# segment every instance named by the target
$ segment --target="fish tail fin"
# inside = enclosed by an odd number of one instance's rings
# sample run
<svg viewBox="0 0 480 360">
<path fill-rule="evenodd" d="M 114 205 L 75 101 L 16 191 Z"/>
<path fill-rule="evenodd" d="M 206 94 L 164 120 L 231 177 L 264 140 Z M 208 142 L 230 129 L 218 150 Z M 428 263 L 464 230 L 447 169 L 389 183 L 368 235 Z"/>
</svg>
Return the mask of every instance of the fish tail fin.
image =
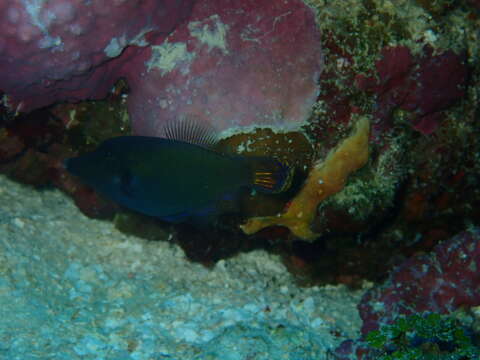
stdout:
<svg viewBox="0 0 480 360">
<path fill-rule="evenodd" d="M 265 158 L 251 158 L 252 162 L 253 176 L 253 187 L 261 192 L 272 193 L 279 193 L 288 190 L 292 182 L 294 172 L 294 168 L 287 163 L 273 158 Z"/>
</svg>

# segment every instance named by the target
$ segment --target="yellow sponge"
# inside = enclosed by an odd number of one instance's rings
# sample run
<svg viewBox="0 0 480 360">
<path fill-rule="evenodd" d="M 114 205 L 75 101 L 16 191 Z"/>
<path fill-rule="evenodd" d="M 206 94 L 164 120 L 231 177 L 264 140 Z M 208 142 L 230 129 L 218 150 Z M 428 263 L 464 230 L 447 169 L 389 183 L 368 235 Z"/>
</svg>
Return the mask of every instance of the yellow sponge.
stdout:
<svg viewBox="0 0 480 360">
<path fill-rule="evenodd" d="M 364 166 L 368 159 L 369 122 L 367 118 L 361 118 L 355 125 L 352 134 L 340 143 L 336 148 L 332 149 L 323 162 L 318 162 L 310 172 L 303 187 L 297 195 L 290 203 L 284 212 L 275 216 L 255 217 L 248 220 L 241 228 L 246 234 L 252 234 L 266 227 L 277 225 L 289 228 L 294 235 L 305 240 L 313 240 L 319 235 L 311 231 L 310 226 L 316 215 L 318 204 L 328 197 L 340 191 L 344 186 L 349 175 L 353 172 Z"/>
</svg>

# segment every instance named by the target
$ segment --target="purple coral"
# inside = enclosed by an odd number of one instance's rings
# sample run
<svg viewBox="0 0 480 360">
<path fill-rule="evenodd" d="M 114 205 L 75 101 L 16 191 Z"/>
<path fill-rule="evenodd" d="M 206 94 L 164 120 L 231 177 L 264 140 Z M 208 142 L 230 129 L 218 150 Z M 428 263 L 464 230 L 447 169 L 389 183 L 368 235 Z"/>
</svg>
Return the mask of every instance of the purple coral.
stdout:
<svg viewBox="0 0 480 360">
<path fill-rule="evenodd" d="M 36 1 L 15 0 L 0 2 L 0 91 L 8 95 L 8 104 L 13 108 L 24 112 L 62 100 L 76 100 L 105 97 L 131 58 L 143 50 L 142 46 L 147 45 L 145 35 L 150 34 L 167 35 L 178 23 L 189 15 L 192 1 L 188 0 L 177 1 L 173 0 L 159 1 L 153 0 L 113 1 L 90 1 L 40 0 Z"/>
<path fill-rule="evenodd" d="M 461 307 L 472 307 L 480 305 L 480 274 L 478 270 L 480 266 L 480 228 L 475 228 L 459 234 L 449 240 L 437 245 L 430 254 L 414 256 L 403 263 L 392 272 L 386 282 L 374 287 L 365 294 L 358 307 L 363 322 L 362 331 L 363 336 L 385 325 L 393 323 L 399 316 L 425 312 L 432 312 L 444 314 L 449 314 Z M 349 340 L 342 343 L 335 351 L 336 359 L 362 359 L 369 351 L 362 339 L 355 341 Z"/>
<path fill-rule="evenodd" d="M 461 233 L 449 240 L 437 245 L 430 254 L 414 256 L 395 269 L 385 283 L 372 289 L 365 294 L 359 306 L 360 315 L 363 320 L 362 334 L 365 334 L 372 330 L 377 329 L 382 325 L 392 323 L 394 319 L 403 314 L 407 315 L 418 312 L 425 312 L 450 313 L 462 306 L 470 307 L 480 305 L 480 245 L 480 230 L 476 228 Z"/>
<path fill-rule="evenodd" d="M 378 109 L 375 115 L 383 123 L 388 120 L 392 111 L 397 108 L 412 112 L 412 124 L 415 129 L 424 134 L 429 134 L 437 128 L 443 115 L 442 111 L 450 107 L 457 101 L 465 96 L 469 73 L 464 54 L 460 56 L 449 50 L 437 55 L 432 54 L 433 50 L 427 46 L 424 50 L 424 57 L 414 58 L 408 48 L 401 46 L 386 48 L 382 51 L 382 57 L 376 64 L 378 79 L 374 76 L 370 77 L 358 76 L 355 82 L 358 88 L 378 95 Z"/>
</svg>

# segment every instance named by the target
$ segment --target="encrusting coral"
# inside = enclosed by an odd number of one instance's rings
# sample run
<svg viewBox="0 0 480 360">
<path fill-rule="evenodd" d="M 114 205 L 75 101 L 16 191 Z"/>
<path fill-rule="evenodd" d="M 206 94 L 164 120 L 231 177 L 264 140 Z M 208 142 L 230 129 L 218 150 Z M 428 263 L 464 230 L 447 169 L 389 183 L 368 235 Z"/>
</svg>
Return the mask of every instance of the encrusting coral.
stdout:
<svg viewBox="0 0 480 360">
<path fill-rule="evenodd" d="M 297 195 L 289 204 L 284 213 L 272 216 L 253 217 L 240 227 L 247 234 L 253 234 L 264 228 L 277 225 L 287 227 L 296 236 L 305 240 L 314 240 L 318 235 L 311 230 L 310 226 L 316 216 L 318 204 L 330 196 L 342 190 L 349 175 L 364 166 L 368 159 L 369 150 L 368 145 L 370 125 L 368 118 L 361 118 L 355 125 L 352 134 L 340 143 L 336 148 L 332 149 L 323 162 L 318 162 L 311 171 L 303 187 Z"/>
</svg>

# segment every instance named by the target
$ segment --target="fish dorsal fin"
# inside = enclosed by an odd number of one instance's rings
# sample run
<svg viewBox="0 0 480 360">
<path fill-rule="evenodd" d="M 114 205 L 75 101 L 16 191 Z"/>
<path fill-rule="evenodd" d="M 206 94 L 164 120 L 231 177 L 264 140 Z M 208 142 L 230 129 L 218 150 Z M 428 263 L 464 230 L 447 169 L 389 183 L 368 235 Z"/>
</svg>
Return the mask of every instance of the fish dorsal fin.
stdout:
<svg viewBox="0 0 480 360">
<path fill-rule="evenodd" d="M 193 115 L 189 115 L 167 121 L 162 130 L 162 136 L 168 139 L 181 141 L 205 147 L 211 148 L 216 145 L 218 140 L 216 131 L 212 125 Z"/>
</svg>

